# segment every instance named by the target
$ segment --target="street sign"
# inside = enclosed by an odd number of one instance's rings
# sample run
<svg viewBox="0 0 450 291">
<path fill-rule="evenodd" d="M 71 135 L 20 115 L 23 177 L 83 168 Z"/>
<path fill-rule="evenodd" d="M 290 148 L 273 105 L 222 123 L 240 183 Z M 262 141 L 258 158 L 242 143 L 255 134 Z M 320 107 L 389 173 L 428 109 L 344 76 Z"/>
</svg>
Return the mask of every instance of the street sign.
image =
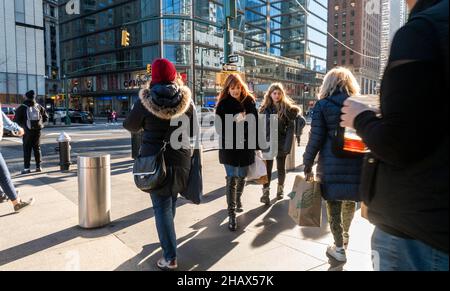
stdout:
<svg viewBox="0 0 450 291">
<path fill-rule="evenodd" d="M 234 63 L 238 63 L 239 61 L 239 56 L 237 55 L 230 55 L 229 58 L 229 63 L 233 64 Z"/>
<path fill-rule="evenodd" d="M 224 64 L 222 68 L 224 72 L 225 71 L 233 71 L 233 72 L 237 71 L 237 66 L 232 64 Z"/>
</svg>

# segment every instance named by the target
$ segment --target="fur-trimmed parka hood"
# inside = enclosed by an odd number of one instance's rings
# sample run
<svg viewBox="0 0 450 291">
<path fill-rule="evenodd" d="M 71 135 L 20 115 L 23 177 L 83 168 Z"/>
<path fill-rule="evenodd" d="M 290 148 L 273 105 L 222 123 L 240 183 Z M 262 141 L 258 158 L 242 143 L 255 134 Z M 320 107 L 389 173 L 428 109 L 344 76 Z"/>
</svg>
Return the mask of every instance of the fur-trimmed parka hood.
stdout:
<svg viewBox="0 0 450 291">
<path fill-rule="evenodd" d="M 140 91 L 139 95 L 141 102 L 145 109 L 157 117 L 164 120 L 169 120 L 173 118 L 176 118 L 186 113 L 190 106 L 191 102 L 191 92 L 189 88 L 185 86 L 178 86 L 174 84 L 158 84 L 148 89 L 144 89 Z"/>
</svg>

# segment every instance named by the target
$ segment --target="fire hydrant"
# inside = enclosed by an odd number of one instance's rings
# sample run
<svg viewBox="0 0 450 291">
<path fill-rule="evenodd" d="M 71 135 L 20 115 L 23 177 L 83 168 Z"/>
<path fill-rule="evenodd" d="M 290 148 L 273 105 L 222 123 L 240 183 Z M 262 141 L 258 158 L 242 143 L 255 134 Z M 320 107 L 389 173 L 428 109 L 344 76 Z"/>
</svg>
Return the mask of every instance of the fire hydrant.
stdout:
<svg viewBox="0 0 450 291">
<path fill-rule="evenodd" d="M 62 171 L 68 171 L 70 167 L 71 163 L 70 152 L 71 148 L 70 144 L 71 138 L 67 133 L 63 132 L 62 132 L 57 139 L 57 141 L 59 144 L 60 167 L 61 172 Z"/>
</svg>

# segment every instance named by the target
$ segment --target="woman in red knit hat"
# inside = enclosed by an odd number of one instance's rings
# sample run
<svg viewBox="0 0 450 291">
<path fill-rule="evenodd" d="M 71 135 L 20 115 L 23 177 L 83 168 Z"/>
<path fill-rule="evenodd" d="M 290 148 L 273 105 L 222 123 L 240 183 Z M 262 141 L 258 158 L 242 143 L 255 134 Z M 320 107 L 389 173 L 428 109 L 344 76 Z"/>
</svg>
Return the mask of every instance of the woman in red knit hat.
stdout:
<svg viewBox="0 0 450 291">
<path fill-rule="evenodd" d="M 157 230 L 164 256 L 156 263 L 159 268 L 165 270 L 172 270 L 177 268 L 177 247 L 174 223 L 177 195 L 186 188 L 191 165 L 191 152 L 188 144 L 180 149 L 175 150 L 170 143 L 170 136 L 176 129 L 179 134 L 180 126 L 170 126 L 171 119 L 180 117 L 184 115 L 188 117 L 192 125 L 194 116 L 194 106 L 191 100 L 191 91 L 186 87 L 178 76 L 175 66 L 169 61 L 165 59 L 156 59 L 152 65 L 152 79 L 149 89 L 140 90 L 139 98 L 124 123 L 124 127 L 131 132 L 135 133 L 144 130 L 140 152 L 141 157 L 151 156 L 157 154 L 163 146 L 164 142 L 168 142 L 164 156 L 167 169 L 167 177 L 165 183 L 161 188 L 150 191 L 154 211 Z M 184 136 L 192 136 L 190 129 L 182 129 Z"/>
</svg>

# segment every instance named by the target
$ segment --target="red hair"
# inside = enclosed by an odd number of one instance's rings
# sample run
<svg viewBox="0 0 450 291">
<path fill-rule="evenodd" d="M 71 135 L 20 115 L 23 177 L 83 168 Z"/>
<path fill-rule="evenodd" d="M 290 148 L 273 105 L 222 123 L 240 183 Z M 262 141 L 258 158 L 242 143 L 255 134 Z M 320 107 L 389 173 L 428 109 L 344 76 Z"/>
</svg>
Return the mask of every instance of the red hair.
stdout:
<svg viewBox="0 0 450 291">
<path fill-rule="evenodd" d="M 240 84 L 241 90 L 241 96 L 239 101 L 242 102 L 247 98 L 251 98 L 254 102 L 256 99 L 252 94 L 249 89 L 247 85 L 239 74 L 230 74 L 227 78 L 224 85 L 223 89 L 219 95 L 218 98 L 217 104 L 218 104 L 223 100 L 229 96 L 229 92 L 230 88 L 235 87 Z"/>
</svg>

